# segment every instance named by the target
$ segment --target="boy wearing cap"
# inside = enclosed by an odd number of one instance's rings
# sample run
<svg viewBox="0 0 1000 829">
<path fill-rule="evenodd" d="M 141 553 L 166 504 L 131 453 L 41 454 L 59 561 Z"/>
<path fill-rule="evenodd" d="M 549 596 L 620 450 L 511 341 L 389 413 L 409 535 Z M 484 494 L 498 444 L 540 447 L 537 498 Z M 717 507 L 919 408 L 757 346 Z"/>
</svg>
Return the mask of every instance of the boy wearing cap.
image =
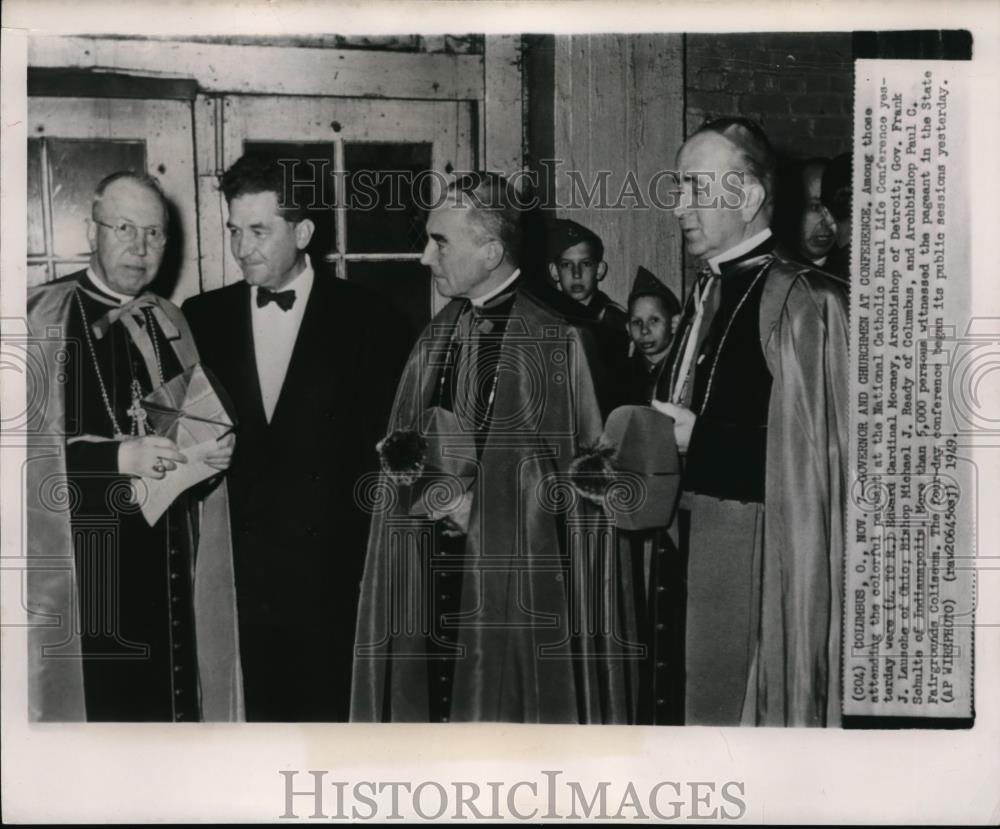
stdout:
<svg viewBox="0 0 1000 829">
<path fill-rule="evenodd" d="M 680 317 L 680 303 L 671 290 L 644 267 L 639 267 L 628 301 L 628 331 L 633 344 L 633 353 L 630 362 L 630 374 L 631 398 L 634 403 L 648 405 L 657 395 L 657 390 L 662 373 L 662 367 Z"/>
<path fill-rule="evenodd" d="M 551 277 L 559 286 L 562 292 L 587 308 L 597 321 L 620 330 L 626 325 L 626 311 L 597 287 L 607 274 L 607 264 L 604 260 L 604 248 L 602 240 L 594 232 L 574 221 L 562 219 L 554 222 L 551 230 L 549 248 L 549 272 Z"/>
</svg>

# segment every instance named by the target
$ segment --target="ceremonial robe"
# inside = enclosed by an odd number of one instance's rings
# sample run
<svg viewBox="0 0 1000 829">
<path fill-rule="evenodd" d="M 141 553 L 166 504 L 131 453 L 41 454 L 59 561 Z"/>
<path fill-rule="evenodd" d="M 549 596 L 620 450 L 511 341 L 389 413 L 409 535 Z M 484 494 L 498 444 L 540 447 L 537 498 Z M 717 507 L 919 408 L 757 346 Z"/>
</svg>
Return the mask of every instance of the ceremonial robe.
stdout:
<svg viewBox="0 0 1000 829">
<path fill-rule="evenodd" d="M 842 564 L 847 421 L 847 318 L 844 285 L 834 278 L 774 254 L 770 241 L 722 266 L 719 309 L 700 344 L 688 405 L 698 415 L 684 466 L 684 497 L 677 525 L 681 546 L 687 557 L 688 605 L 685 624 L 686 722 L 700 724 L 832 725 L 839 722 L 840 570 Z M 679 336 L 669 358 L 674 371 L 686 336 Z M 681 332 L 688 330 L 693 311 L 689 304 Z"/>
<path fill-rule="evenodd" d="M 519 286 L 510 301 L 498 356 L 494 407 L 484 429 L 443 438 L 449 451 L 466 455 L 477 463 L 468 528 L 452 561 L 439 521 L 407 513 L 407 492 L 383 478 L 373 520 L 361 596 L 352 701 L 352 721 L 428 721 L 434 718 L 461 721 L 620 723 L 634 721 L 637 688 L 632 660 L 636 652 L 632 575 L 627 563 L 617 559 L 601 513 L 576 498 L 564 474 L 580 446 L 594 443 L 602 430 L 600 412 L 580 331 Z M 411 354 L 396 395 L 389 430 L 418 430 L 422 411 L 436 403 L 444 359 L 466 303 L 454 300 L 434 319 Z M 448 602 L 454 580 L 461 580 L 459 609 L 441 624 L 436 618 Z"/>
<path fill-rule="evenodd" d="M 126 721 L 235 720 L 243 716 L 225 485 L 217 487 L 201 503 L 185 492 L 153 526 L 148 525 L 132 496 L 130 479 L 117 471 L 118 441 L 105 402 L 124 433 L 129 431 L 133 379 L 143 395 L 198 360 L 188 326 L 175 306 L 149 293 L 121 308 L 82 271 L 28 292 L 28 323 L 40 359 L 36 390 L 43 405 L 33 412 L 27 469 L 28 525 L 29 697 L 30 718 L 45 721 L 88 720 Z"/>
<path fill-rule="evenodd" d="M 620 555 L 630 558 L 633 571 L 637 574 L 635 597 L 638 636 L 645 649 L 644 657 L 639 662 L 639 695 L 637 722 L 645 724 L 672 725 L 684 724 L 684 619 L 686 595 L 685 561 L 678 546 L 675 523 L 671 529 L 666 526 L 643 530 L 618 530 Z M 652 364 L 637 351 L 629 360 L 630 404 L 650 406 L 652 399 L 668 400 L 669 371 L 665 371 L 666 357 L 657 364 Z"/>
</svg>

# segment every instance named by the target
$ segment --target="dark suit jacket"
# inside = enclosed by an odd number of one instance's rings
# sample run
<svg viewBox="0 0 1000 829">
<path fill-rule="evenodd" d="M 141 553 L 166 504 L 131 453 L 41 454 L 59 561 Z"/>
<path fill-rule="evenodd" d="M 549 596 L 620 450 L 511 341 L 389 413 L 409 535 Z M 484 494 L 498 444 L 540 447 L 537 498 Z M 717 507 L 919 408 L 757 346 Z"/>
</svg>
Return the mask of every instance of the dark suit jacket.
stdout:
<svg viewBox="0 0 1000 829">
<path fill-rule="evenodd" d="M 370 516 L 357 502 L 356 485 L 377 466 L 376 441 L 381 440 L 405 355 L 404 326 L 385 305 L 356 285 L 317 273 L 271 423 L 266 422 L 257 375 L 248 283 L 240 282 L 188 300 L 184 305 L 203 363 L 217 376 L 232 400 L 238 422 L 234 459 L 228 474 L 243 667 L 248 719 L 280 721 L 342 720 L 347 718 L 358 590 L 363 567 Z"/>
</svg>

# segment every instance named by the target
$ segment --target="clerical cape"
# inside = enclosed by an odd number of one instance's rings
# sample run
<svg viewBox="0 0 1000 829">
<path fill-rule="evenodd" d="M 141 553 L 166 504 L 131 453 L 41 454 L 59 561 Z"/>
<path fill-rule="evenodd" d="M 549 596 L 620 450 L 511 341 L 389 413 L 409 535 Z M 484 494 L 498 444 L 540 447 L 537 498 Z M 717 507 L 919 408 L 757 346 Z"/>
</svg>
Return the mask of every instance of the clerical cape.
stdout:
<svg viewBox="0 0 1000 829">
<path fill-rule="evenodd" d="M 580 332 L 520 288 L 515 295 L 502 338 L 490 426 L 484 435 L 439 436 L 456 453 L 467 453 L 477 464 L 468 532 L 459 542 L 456 567 L 450 567 L 440 522 L 412 516 L 387 477 L 379 479 L 360 602 L 352 697 L 353 721 L 429 721 L 435 714 L 435 682 L 447 685 L 449 720 L 586 723 L 633 722 L 637 694 L 634 659 L 637 655 L 630 563 L 618 558 L 604 518 L 597 508 L 576 499 L 566 473 L 580 446 L 594 444 L 601 432 L 601 417 Z M 434 319 L 412 352 L 398 389 L 388 430 L 416 430 L 422 413 L 432 404 L 464 302 L 453 301 Z M 432 642 L 441 627 L 434 618 L 449 601 L 448 579 L 461 579 L 461 607 L 446 615 L 455 636 Z"/>
<path fill-rule="evenodd" d="M 777 257 L 771 266 L 760 307 L 760 341 L 773 379 L 768 411 L 764 547 L 761 572 L 760 629 L 750 671 L 743 715 L 745 724 L 797 726 L 838 726 L 841 721 L 841 631 L 847 476 L 849 342 L 846 285 L 827 275 Z"/>
<path fill-rule="evenodd" d="M 30 413 L 26 476 L 27 522 L 27 577 L 29 718 L 42 721 L 73 721 L 89 719 L 168 719 L 241 720 L 242 694 L 236 634 L 234 590 L 225 483 L 221 484 L 199 503 L 185 497 L 151 528 L 139 513 L 128 480 L 117 471 L 117 445 L 109 409 L 123 433 L 128 431 L 123 371 L 142 376 L 143 392 L 163 375 L 192 366 L 198 357 L 182 314 L 167 301 L 148 293 L 115 310 L 83 272 L 32 290 L 28 298 L 29 345 L 37 357 L 35 376 L 29 379 L 39 404 Z M 84 618 L 94 612 L 122 613 L 119 620 Z M 74 452 L 84 461 L 67 463 Z"/>
<path fill-rule="evenodd" d="M 692 409 L 698 414 L 686 459 L 685 486 L 690 525 L 680 514 L 681 543 L 688 557 L 686 633 L 686 722 L 829 727 L 840 723 L 841 602 L 847 462 L 848 327 L 844 287 L 834 278 L 774 254 L 770 241 L 723 266 L 720 309 L 698 350 L 702 356 L 694 372 Z M 676 364 L 682 336 L 669 357 Z M 690 306 L 682 330 L 690 324 Z"/>
</svg>

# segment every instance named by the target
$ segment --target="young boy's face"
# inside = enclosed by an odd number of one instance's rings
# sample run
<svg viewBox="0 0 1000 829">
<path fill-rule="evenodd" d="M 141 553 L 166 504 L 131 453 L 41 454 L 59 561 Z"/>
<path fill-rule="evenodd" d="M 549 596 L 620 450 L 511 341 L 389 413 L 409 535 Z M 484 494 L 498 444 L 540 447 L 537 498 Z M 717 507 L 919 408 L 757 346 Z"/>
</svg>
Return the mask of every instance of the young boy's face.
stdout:
<svg viewBox="0 0 1000 829">
<path fill-rule="evenodd" d="M 606 270 L 606 263 L 595 258 L 589 242 L 584 241 L 564 250 L 554 262 L 549 264 L 550 276 L 557 281 L 562 291 L 580 303 L 588 303 L 596 290 L 598 282 L 604 277 Z"/>
<path fill-rule="evenodd" d="M 668 348 L 671 338 L 673 325 L 663 302 L 656 296 L 639 296 L 631 303 L 628 328 L 632 340 L 643 355 L 650 359 L 661 356 Z"/>
</svg>

